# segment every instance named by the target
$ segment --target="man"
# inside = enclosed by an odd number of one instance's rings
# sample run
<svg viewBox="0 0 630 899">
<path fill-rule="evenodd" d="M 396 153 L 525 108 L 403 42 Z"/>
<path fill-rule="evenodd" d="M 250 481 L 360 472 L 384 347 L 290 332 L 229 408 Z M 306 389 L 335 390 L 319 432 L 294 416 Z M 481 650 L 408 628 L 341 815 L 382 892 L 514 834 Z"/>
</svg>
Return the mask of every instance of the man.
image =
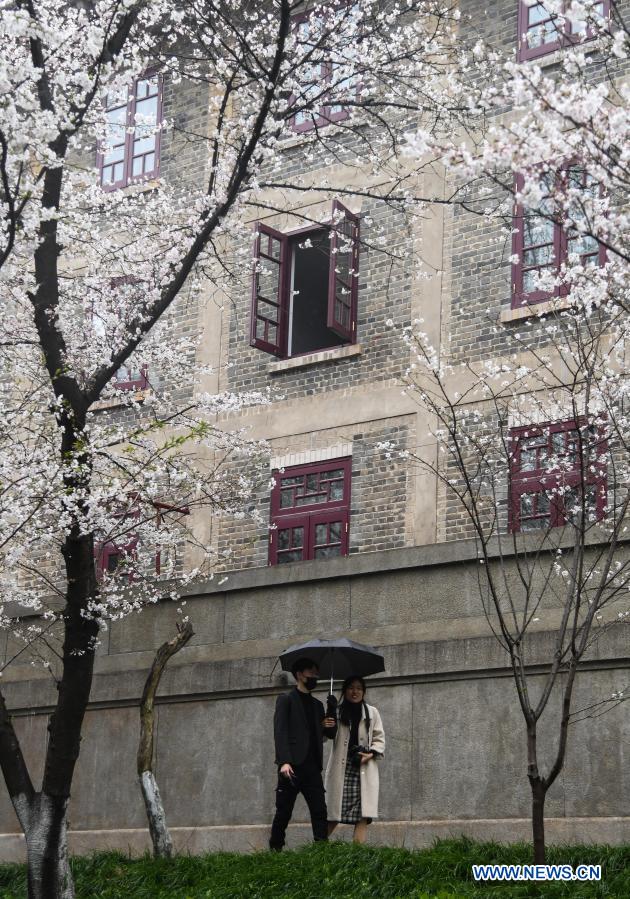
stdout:
<svg viewBox="0 0 630 899">
<path fill-rule="evenodd" d="M 318 667 L 311 659 L 301 658 L 294 663 L 292 672 L 297 684 L 291 691 L 278 697 L 274 717 L 274 730 L 276 761 L 279 770 L 276 794 L 276 811 L 272 826 L 269 844 L 272 850 L 280 851 L 284 845 L 286 829 L 290 820 L 298 793 L 302 793 L 310 811 L 314 841 L 327 841 L 327 813 L 322 775 L 323 757 L 323 737 L 334 739 L 337 729 L 336 719 L 325 717 L 324 705 L 310 694 L 317 684 Z"/>
</svg>

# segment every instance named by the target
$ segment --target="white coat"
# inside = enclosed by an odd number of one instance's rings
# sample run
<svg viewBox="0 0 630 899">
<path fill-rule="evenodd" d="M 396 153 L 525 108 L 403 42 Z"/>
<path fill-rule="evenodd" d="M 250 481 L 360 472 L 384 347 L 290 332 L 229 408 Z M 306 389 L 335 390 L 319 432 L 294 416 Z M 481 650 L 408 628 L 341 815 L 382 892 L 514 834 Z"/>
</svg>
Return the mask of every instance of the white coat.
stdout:
<svg viewBox="0 0 630 899">
<path fill-rule="evenodd" d="M 329 821 L 339 821 L 341 817 L 344 778 L 350 737 L 350 728 L 339 720 L 338 731 L 328 760 L 325 777 L 326 801 Z M 361 800 L 361 817 L 372 818 L 378 817 L 379 778 L 378 760 L 374 758 L 360 766 Z M 364 709 L 358 730 L 359 744 L 375 750 L 381 755 L 385 750 L 385 738 L 380 714 L 375 707 L 366 704 L 369 712 L 369 733 L 366 727 Z"/>
</svg>

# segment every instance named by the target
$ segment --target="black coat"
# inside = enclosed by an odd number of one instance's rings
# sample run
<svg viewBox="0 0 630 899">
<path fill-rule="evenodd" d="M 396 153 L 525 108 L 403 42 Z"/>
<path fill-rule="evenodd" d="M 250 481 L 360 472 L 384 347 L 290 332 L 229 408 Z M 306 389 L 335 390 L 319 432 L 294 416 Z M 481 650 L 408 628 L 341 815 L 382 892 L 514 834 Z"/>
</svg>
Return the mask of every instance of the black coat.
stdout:
<svg viewBox="0 0 630 899">
<path fill-rule="evenodd" d="M 308 755 L 310 733 L 304 710 L 303 703 L 295 686 L 289 693 L 278 695 L 274 717 L 275 761 L 278 766 L 288 763 L 292 765 L 301 765 Z M 318 700 L 313 698 L 317 711 L 319 768 L 323 766 L 323 737 L 334 739 L 337 731 L 337 724 L 332 728 L 324 728 L 322 724 L 325 714 L 324 705 Z"/>
</svg>

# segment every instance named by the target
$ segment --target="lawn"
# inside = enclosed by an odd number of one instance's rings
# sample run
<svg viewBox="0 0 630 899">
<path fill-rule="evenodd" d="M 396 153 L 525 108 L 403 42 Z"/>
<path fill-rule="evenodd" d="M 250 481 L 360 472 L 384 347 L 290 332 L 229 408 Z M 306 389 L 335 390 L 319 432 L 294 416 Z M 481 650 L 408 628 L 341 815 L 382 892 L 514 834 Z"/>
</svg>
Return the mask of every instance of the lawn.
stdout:
<svg viewBox="0 0 630 899">
<path fill-rule="evenodd" d="M 472 864 L 492 863 L 527 864 L 531 862 L 531 848 L 526 845 L 503 846 L 460 839 L 437 842 L 431 849 L 419 851 L 390 848 L 357 847 L 341 843 L 313 846 L 282 853 L 260 852 L 248 855 L 218 853 L 201 856 L 180 856 L 170 861 L 155 861 L 151 858 L 131 859 L 119 853 L 98 854 L 91 857 L 73 859 L 77 899 L 256 899 L 287 897 L 294 899 L 441 899 L 486 895 L 495 897 L 630 897 L 630 847 L 555 847 L 549 850 L 548 864 L 602 864 L 602 880 L 598 883 L 551 883 L 475 884 L 471 872 Z M 0 898 L 21 899 L 26 896 L 24 867 L 15 865 L 0 866 Z"/>
</svg>

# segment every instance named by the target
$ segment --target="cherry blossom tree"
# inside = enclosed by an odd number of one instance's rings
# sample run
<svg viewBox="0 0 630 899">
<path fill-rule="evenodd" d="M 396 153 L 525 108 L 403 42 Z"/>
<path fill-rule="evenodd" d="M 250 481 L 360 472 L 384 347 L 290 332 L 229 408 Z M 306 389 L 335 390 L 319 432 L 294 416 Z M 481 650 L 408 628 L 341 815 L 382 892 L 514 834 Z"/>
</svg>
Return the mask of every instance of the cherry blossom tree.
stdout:
<svg viewBox="0 0 630 899">
<path fill-rule="evenodd" d="M 1 285 L 0 574 L 4 627 L 16 628 L 7 603 L 15 602 L 32 617 L 23 637 L 51 670 L 57 686 L 41 785 L 33 782 L 4 700 L 0 694 L 0 765 L 26 840 L 30 897 L 72 896 L 66 844 L 66 813 L 93 676 L 94 656 L 101 628 L 165 594 L 177 598 L 177 587 L 197 570 L 182 570 L 180 546 L 193 541 L 206 566 L 210 549 L 189 524 L 198 508 L 245 515 L 260 449 L 219 423 L 230 412 L 264 400 L 263 396 L 204 395 L 197 388 L 179 393 L 172 385 L 200 383 L 194 338 L 178 336 L 173 317 L 178 302 L 225 289 L 245 258 L 236 248 L 249 243 L 249 220 L 264 203 L 265 188 L 305 189 L 304 181 L 282 177 L 282 140 L 295 139 L 297 121 L 303 126 L 305 159 L 344 159 L 347 166 L 368 172 L 364 193 L 406 208 L 410 197 L 409 177 L 422 167 L 399 159 L 399 137 L 421 116 L 426 134 L 436 135 L 460 109 L 447 90 L 458 15 L 438 0 L 300 4 L 297 0 L 190 2 L 155 0 L 1 0 L 0 5 L 0 281 Z M 117 191 L 115 161 L 103 190 L 94 163 L 98 146 L 105 166 L 115 157 L 112 124 L 106 117 L 104 95 L 124 94 L 134 76 L 158 70 L 166 85 L 202 85 L 207 92 L 209 125 L 204 135 L 184 133 L 206 161 L 203 183 L 134 180 Z M 178 122 L 137 120 L 127 127 L 143 140 L 158 132 L 178 134 Z M 233 474 L 221 463 L 236 456 L 255 470 L 253 475 Z"/>
</svg>

